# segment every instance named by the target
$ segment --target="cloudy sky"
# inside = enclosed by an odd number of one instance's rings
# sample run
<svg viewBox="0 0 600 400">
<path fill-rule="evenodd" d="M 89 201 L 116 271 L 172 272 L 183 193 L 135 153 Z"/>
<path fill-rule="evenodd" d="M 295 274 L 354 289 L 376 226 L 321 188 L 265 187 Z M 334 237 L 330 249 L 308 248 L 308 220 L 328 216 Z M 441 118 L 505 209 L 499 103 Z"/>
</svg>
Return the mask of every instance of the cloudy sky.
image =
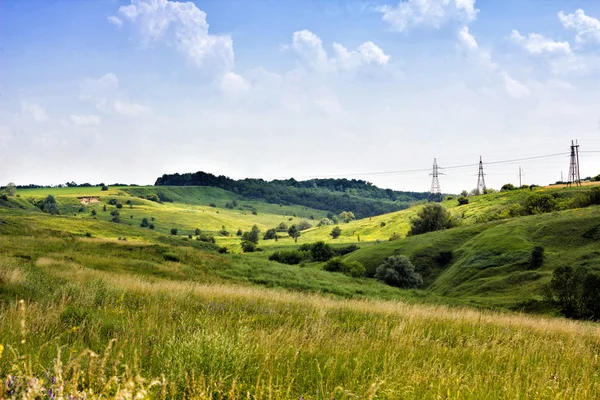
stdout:
<svg viewBox="0 0 600 400">
<path fill-rule="evenodd" d="M 205 171 L 234 177 L 297 178 L 335 176 L 365 179 L 383 187 L 427 192 L 432 181 L 427 172 L 436 157 L 445 174 L 440 179 L 443 192 L 455 192 L 476 187 L 479 156 L 483 156 L 488 186 L 498 187 L 507 182 L 518 183 L 518 166 L 524 169 L 523 183 L 548 184 L 568 173 L 570 140 L 579 140 L 582 177 L 600 173 L 600 154 L 586 151 L 600 151 L 600 2 L 595 0 L 416 0 L 396 1 L 256 0 L 179 2 L 164 0 L 3 0 L 0 5 L 0 184 L 59 184 L 67 181 L 152 184 L 162 173 Z M 560 155 L 506 163 L 495 162 L 556 154 Z"/>
</svg>

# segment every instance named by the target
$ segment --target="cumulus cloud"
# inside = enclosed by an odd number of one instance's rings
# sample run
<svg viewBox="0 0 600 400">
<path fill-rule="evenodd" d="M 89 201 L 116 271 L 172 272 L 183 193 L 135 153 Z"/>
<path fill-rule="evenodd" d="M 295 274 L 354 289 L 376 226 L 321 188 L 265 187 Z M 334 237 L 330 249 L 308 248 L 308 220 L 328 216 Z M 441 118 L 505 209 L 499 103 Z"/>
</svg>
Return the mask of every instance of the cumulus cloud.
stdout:
<svg viewBox="0 0 600 400">
<path fill-rule="evenodd" d="M 571 54 L 571 48 L 568 42 L 555 41 L 537 33 L 530 33 L 526 36 L 521 35 L 517 30 L 513 30 L 511 34 L 511 39 L 516 43 L 520 45 L 531 54 L 536 55 L 540 55 L 546 53 L 550 54 L 554 53 L 567 54 Z"/>
<path fill-rule="evenodd" d="M 586 15 L 582 9 L 579 9 L 574 12 L 576 13 L 566 14 L 562 11 L 557 14 L 563 26 L 568 29 L 574 30 L 576 33 L 576 41 L 579 43 L 585 43 L 591 41 L 600 42 L 600 20 L 596 18 Z"/>
<path fill-rule="evenodd" d="M 117 27 L 121 27 L 123 22 L 121 19 L 115 16 L 109 16 L 107 19 L 109 23 L 110 23 L 116 26 Z"/>
<path fill-rule="evenodd" d="M 69 119 L 70 121 L 73 125 L 82 126 L 91 126 L 100 125 L 101 121 L 99 117 L 95 115 L 89 114 L 91 115 L 70 115 Z"/>
<path fill-rule="evenodd" d="M 477 16 L 478 11 L 475 7 L 475 0 L 409 0 L 405 1 L 400 1 L 397 6 L 384 5 L 377 10 L 383 14 L 382 18 L 393 30 L 400 31 L 404 31 L 413 27 L 424 26 L 438 29 L 450 20 L 456 20 L 462 23 L 467 24 L 474 20 Z"/>
<path fill-rule="evenodd" d="M 26 101 L 21 101 L 21 111 L 22 115 L 27 116 L 33 119 L 38 122 L 45 122 L 49 120 L 49 118 L 45 108 L 37 104 Z"/>
<path fill-rule="evenodd" d="M 93 103 L 98 110 L 107 113 L 115 112 L 125 116 L 136 117 L 150 112 L 150 108 L 125 99 L 123 94 L 119 89 L 119 82 L 117 76 L 112 73 L 107 73 L 99 78 L 85 78 L 81 84 L 81 89 L 80 100 L 87 101 Z"/>
<path fill-rule="evenodd" d="M 506 71 L 500 71 L 500 77 L 502 78 L 505 90 L 512 97 L 518 99 L 531 95 L 531 90 L 526 86 L 514 79 L 510 77 Z"/>
<path fill-rule="evenodd" d="M 192 2 L 183 2 L 164 0 L 131 0 L 131 5 L 121 6 L 118 11 L 120 17 L 134 26 L 139 34 L 143 43 L 160 42 L 173 47 L 179 52 L 184 55 L 197 67 L 204 67 L 209 60 L 217 63 L 219 67 L 228 70 L 232 69 L 234 61 L 233 43 L 230 35 L 215 35 L 209 33 L 209 25 L 206 20 L 207 15 Z"/>
<path fill-rule="evenodd" d="M 233 98 L 238 98 L 249 91 L 251 87 L 250 83 L 240 75 L 232 72 L 227 72 L 222 76 L 220 83 L 220 88 L 228 97 Z"/>
<path fill-rule="evenodd" d="M 359 69 L 369 65 L 380 66 L 387 65 L 391 57 L 384 53 L 382 49 L 370 41 L 363 43 L 354 50 L 350 50 L 338 43 L 333 43 L 333 56 L 329 57 L 323 46 L 322 40 L 317 35 L 310 31 L 306 30 L 293 32 L 292 44 L 286 47 L 295 51 L 301 58 L 304 63 L 311 68 L 318 71 L 351 71 Z"/>
</svg>

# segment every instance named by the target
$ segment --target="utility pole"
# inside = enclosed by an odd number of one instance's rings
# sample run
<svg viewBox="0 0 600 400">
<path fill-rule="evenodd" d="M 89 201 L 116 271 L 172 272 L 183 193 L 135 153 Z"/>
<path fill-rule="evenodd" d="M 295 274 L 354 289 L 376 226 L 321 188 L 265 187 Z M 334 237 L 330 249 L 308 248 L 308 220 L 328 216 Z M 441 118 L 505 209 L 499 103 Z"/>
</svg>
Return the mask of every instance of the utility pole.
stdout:
<svg viewBox="0 0 600 400">
<path fill-rule="evenodd" d="M 442 202 L 442 195 L 438 176 L 442 173 L 439 173 L 439 169 L 436 158 L 434 158 L 433 169 L 432 173 L 430 174 L 432 177 L 432 181 L 429 198 L 429 202 Z"/>
<path fill-rule="evenodd" d="M 561 183 L 564 183 L 563 175 L 563 171 L 561 171 Z"/>
<path fill-rule="evenodd" d="M 520 166 L 519 167 L 519 189 L 522 185 L 522 170 Z"/>
<path fill-rule="evenodd" d="M 479 168 L 478 177 L 477 190 L 477 194 L 480 195 L 485 194 L 486 190 L 486 188 L 484 176 L 485 175 L 483 169 L 482 157 L 480 156 Z"/>
<path fill-rule="evenodd" d="M 577 141 L 573 142 L 570 147 L 571 151 L 570 156 L 570 165 L 569 170 L 568 181 L 567 186 L 571 187 L 574 184 L 581 187 L 580 177 L 579 164 L 579 146 Z"/>
</svg>

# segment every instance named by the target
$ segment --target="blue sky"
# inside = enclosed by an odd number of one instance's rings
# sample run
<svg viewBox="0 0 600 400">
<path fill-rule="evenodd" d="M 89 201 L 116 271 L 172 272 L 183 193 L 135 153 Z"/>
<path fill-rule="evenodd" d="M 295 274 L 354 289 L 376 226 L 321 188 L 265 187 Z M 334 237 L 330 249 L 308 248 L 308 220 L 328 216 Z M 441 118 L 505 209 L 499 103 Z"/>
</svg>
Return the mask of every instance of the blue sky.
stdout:
<svg viewBox="0 0 600 400">
<path fill-rule="evenodd" d="M 234 177 L 301 178 L 330 175 L 363 178 L 383 187 L 422 191 L 429 189 L 430 179 L 426 172 L 369 175 L 365 173 L 427 169 L 435 156 L 442 167 L 477 163 L 480 154 L 487 162 L 566 152 L 571 139 L 578 139 L 583 150 L 600 150 L 600 1 L 519 0 L 297 1 L 197 1 L 190 3 L 163 0 L 31 1 L 5 0 L 0 5 L 0 155 L 9 167 L 0 170 L 0 182 L 56 184 L 68 181 L 151 183 L 161 174 L 202 170 Z M 519 164 L 525 171 L 525 183 L 548 184 L 568 171 L 568 157 L 559 157 L 491 165 L 486 169 L 488 186 L 498 187 L 507 182 L 516 183 Z M 477 168 L 448 169 L 441 180 L 442 189 L 450 193 L 475 187 Z M 582 176 L 600 174 L 600 153 L 584 153 L 582 157 Z"/>
</svg>

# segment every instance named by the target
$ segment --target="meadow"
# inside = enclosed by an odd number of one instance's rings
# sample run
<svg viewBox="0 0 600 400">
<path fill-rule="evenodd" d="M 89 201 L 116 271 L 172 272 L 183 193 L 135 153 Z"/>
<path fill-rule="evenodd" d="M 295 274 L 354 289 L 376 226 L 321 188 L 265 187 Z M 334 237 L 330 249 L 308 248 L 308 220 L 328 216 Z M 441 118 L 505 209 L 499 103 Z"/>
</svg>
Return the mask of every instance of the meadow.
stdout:
<svg viewBox="0 0 600 400">
<path fill-rule="evenodd" d="M 331 226 L 307 229 L 295 243 L 290 237 L 258 242 L 264 251 L 241 255 L 236 230 L 259 226 L 262 232 L 283 222 L 317 221 L 328 213 L 300 206 L 260 203 L 217 188 L 113 187 L 102 193 L 99 188 L 79 188 L 19 190 L 18 197 L 0 201 L 0 378 L 0 398 L 158 398 L 351 399 L 355 398 L 428 399 L 597 398 L 600 381 L 598 324 L 554 318 L 555 311 L 544 299 L 540 290 L 558 265 L 580 265 L 598 269 L 600 206 L 483 222 L 480 217 L 497 213 L 529 196 L 529 189 L 472 197 L 469 205 L 458 206 L 455 199 L 442 203 L 455 215 L 461 215 L 461 227 L 406 238 L 409 223 L 417 208 L 340 224 L 342 235 L 338 240 L 330 237 Z M 423 275 L 425 285 L 420 289 L 402 290 L 366 277 L 356 278 L 323 270 L 320 262 L 286 265 L 267 260 L 272 251 L 293 248 L 322 239 L 336 246 L 353 242 L 361 247 L 343 258 L 362 262 L 369 273 L 385 258 L 395 254 L 408 255 Z M 62 215 L 48 215 L 32 204 L 50 194 L 55 195 Z M 546 248 L 544 264 L 532 270 L 528 262 L 533 245 Z M 195 228 L 216 236 L 217 244 L 195 240 Z M 567 200 L 583 189 L 537 189 L 556 191 Z M 110 222 L 115 199 L 120 205 L 121 223 Z M 139 227 L 143 218 L 154 218 L 155 230 Z M 146 198 L 158 194 L 170 200 L 157 203 Z M 218 234 L 226 226 L 230 236 Z M 99 201 L 82 205 L 91 197 Z M 387 240 L 395 232 L 399 240 Z M 227 254 L 216 251 L 225 245 Z M 235 200 L 237 207 L 224 207 Z"/>
</svg>

